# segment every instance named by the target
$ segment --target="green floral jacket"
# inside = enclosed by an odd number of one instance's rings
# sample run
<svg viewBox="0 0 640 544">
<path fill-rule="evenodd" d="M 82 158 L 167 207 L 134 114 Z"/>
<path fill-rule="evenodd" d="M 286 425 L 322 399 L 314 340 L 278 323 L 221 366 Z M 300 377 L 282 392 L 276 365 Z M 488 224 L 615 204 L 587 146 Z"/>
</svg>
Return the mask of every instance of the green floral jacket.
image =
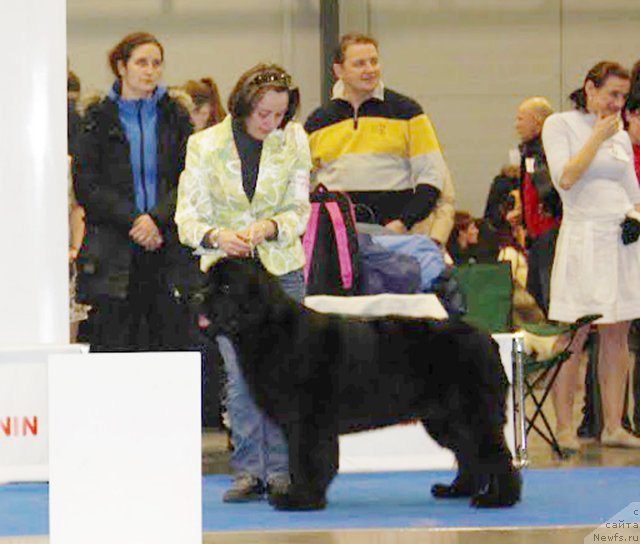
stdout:
<svg viewBox="0 0 640 544">
<path fill-rule="evenodd" d="M 261 262 L 270 273 L 280 275 L 303 267 L 305 260 L 301 240 L 310 215 L 309 192 L 309 176 L 311 160 L 307 137 L 300 123 L 289 122 L 284 129 L 275 130 L 264 140 L 255 194 L 251 202 L 247 197 L 242 184 L 241 164 L 232 133 L 231 115 L 221 123 L 191 136 L 188 142 L 185 168 L 180 177 L 175 218 L 181 243 L 196 249 L 201 258 L 200 269 L 206 271 L 225 254 L 222 250 L 204 249 L 200 243 L 209 229 L 221 227 L 237 230 L 244 230 L 257 220 L 272 219 L 279 225 L 277 239 L 259 244 L 257 248 Z"/>
</svg>

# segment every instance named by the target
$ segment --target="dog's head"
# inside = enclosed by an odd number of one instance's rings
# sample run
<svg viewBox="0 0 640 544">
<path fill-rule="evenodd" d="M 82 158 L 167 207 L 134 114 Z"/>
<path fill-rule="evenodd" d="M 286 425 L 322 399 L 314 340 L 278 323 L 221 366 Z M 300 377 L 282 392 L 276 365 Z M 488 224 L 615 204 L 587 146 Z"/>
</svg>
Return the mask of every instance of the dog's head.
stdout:
<svg viewBox="0 0 640 544">
<path fill-rule="evenodd" d="M 253 259 L 225 258 L 216 263 L 209 271 L 206 288 L 203 293 L 202 313 L 208 320 L 204 331 L 210 338 L 220 334 L 235 336 L 247 327 L 277 318 L 291 303 L 282 289 L 277 278 L 269 274 Z"/>
</svg>

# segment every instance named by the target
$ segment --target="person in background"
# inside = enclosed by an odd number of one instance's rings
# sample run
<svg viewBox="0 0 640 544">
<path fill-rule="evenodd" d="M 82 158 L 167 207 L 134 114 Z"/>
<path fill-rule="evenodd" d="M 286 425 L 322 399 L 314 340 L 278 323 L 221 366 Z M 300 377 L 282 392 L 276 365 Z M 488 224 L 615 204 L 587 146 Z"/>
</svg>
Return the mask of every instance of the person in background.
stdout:
<svg viewBox="0 0 640 544">
<path fill-rule="evenodd" d="M 627 130 L 632 146 L 636 176 L 640 178 L 640 93 L 638 96 L 630 95 L 626 106 L 624 118 Z"/>
<path fill-rule="evenodd" d="M 191 112 L 191 118 L 195 132 L 208 128 L 222 121 L 227 114 L 222 104 L 217 86 L 215 82 L 212 78 L 203 78 L 199 80 L 190 80 L 185 83 L 183 88 L 193 101 L 193 109 Z"/>
<path fill-rule="evenodd" d="M 479 229 L 476 221 L 471 214 L 465 211 L 456 211 L 454 217 L 454 224 L 447 246 L 447 251 L 453 265 L 458 265 L 478 262 L 478 257 Z"/>
<path fill-rule="evenodd" d="M 631 74 L 631 90 L 625 106 L 624 117 L 626 129 L 632 144 L 635 172 L 640 182 L 640 60 L 634 64 Z M 631 325 L 630 342 L 634 356 L 634 367 L 630 381 L 631 395 L 633 402 L 633 409 L 630 418 L 626 409 L 623 419 L 623 426 L 639 436 L 640 430 L 640 320 L 634 320 Z"/>
<path fill-rule="evenodd" d="M 228 420 L 222 404 L 223 400 L 221 393 L 223 363 L 218 349 L 215 344 L 207 341 L 202 342 L 202 335 L 197 340 L 198 348 L 203 355 L 204 360 L 202 380 L 203 396 L 203 426 L 210 428 L 223 428 L 223 422 Z M 212 78 L 202 78 L 198 80 L 189 80 L 181 88 L 191 99 L 190 115 L 195 133 L 220 123 L 226 116 L 226 111 L 222 103 L 216 83 Z"/>
<path fill-rule="evenodd" d="M 515 128 L 520 140 L 520 198 L 522 205 L 522 222 L 526 235 L 526 241 L 524 245 L 528 250 L 529 273 L 526 287 L 546 314 L 548 310 L 551 267 L 562 213 L 561 200 L 551 181 L 541 138 L 542 128 L 547 117 L 552 114 L 553 110 L 548 100 L 543 97 L 537 96 L 528 98 L 521 103 L 516 113 Z"/>
<path fill-rule="evenodd" d="M 181 302 L 197 276 L 201 275 L 188 249 L 179 244 L 174 220 L 179 173 L 183 170 L 187 139 L 192 131 L 188 111 L 160 85 L 164 64 L 164 49 L 155 36 L 144 32 L 137 32 L 124 37 L 109 53 L 109 63 L 116 79 L 107 96 L 87 108 L 80 138 L 75 184 L 78 202 L 86 211 L 87 233 L 78 257 L 78 300 L 92 305 L 87 329 L 88 340 L 93 351 L 148 351 L 183 348 L 188 341 L 191 318 L 187 306 Z"/>
<path fill-rule="evenodd" d="M 527 274 L 527 263 L 523 248 L 518 244 L 510 233 L 497 231 L 488 222 L 475 220 L 471 214 L 465 211 L 456 211 L 454 227 L 447 248 L 448 253 L 454 265 L 482 263 L 487 264 L 498 262 L 510 262 L 513 281 L 523 290 L 526 286 Z"/>
<path fill-rule="evenodd" d="M 621 114 L 630 87 L 629 72 L 617 63 L 603 61 L 590 68 L 582 87 L 570 95 L 576 109 L 548 116 L 543 128 L 542 136 L 551 178 L 562 199 L 564 213 L 556 246 L 551 279 L 549 319 L 570 323 L 588 314 L 598 314 L 602 316 L 597 322 L 599 338 L 598 363 L 598 379 L 602 395 L 603 429 L 599 440 L 603 446 L 640 448 L 640 441 L 621 426 L 627 378 L 630 360 L 628 340 L 630 321 L 640 317 L 640 243 L 623 243 L 621 224 L 629 217 L 640 218 L 640 190 L 634 169 L 632 149 L 628 134 L 622 130 Z M 561 447 L 569 451 L 580 447 L 572 421 L 580 357 L 588 332 L 587 325 L 579 330 L 571 345 L 572 355 L 562 366 L 552 392 L 557 422 L 556 435 Z"/>
<path fill-rule="evenodd" d="M 81 117 L 78 112 L 77 105 L 81 90 L 80 78 L 72 71 L 69 69 L 67 79 L 67 90 L 68 106 L 67 111 L 68 119 L 68 154 L 74 157 L 77 155 L 77 142 L 81 127 Z"/>
<path fill-rule="evenodd" d="M 520 170 L 520 187 L 522 195 L 523 213 L 523 220 L 527 233 L 529 247 L 538 238 L 548 230 L 559 226 L 560 222 L 559 214 L 549 212 L 561 206 L 558 194 L 550 179 L 541 137 L 544 120 L 554 112 L 548 100 L 543 97 L 531 97 L 521 102 L 516 115 L 515 128 L 520 140 L 521 163 Z"/>
<path fill-rule="evenodd" d="M 520 183 L 519 176 L 519 166 L 507 165 L 502 167 L 500 173 L 493 179 L 486 202 L 483 217 L 496 231 L 511 231 L 522 224 L 522 211 L 520 203 L 519 190 Z"/>
<path fill-rule="evenodd" d="M 292 120 L 299 106 L 299 94 L 287 72 L 276 64 L 257 64 L 239 78 L 229 98 L 228 108 L 230 115 L 214 127 L 197 133 L 189 139 L 186 166 L 180 178 L 178 205 L 175 217 L 182 243 L 198 250 L 201 255 L 201 270 L 206 271 L 220 259 L 226 257 L 254 258 L 270 273 L 279 277 L 283 289 L 295 300 L 302 301 L 305 294 L 303 270 L 305 258 L 301 240 L 310 215 L 309 180 L 311 160 L 307 138 L 302 126 Z M 230 420 L 233 446 L 231 464 L 235 474 L 234 484 L 223 496 L 223 502 L 244 502 L 258 500 L 286 492 L 289 482 L 287 445 L 281 430 L 258 408 L 249 393 L 238 364 L 236 352 L 228 336 L 219 335 L 217 342 L 224 361 L 227 378 L 226 404 Z"/>
<path fill-rule="evenodd" d="M 76 262 L 85 234 L 85 214 L 84 210 L 78 203 L 74 192 L 72 178 L 72 157 L 68 156 L 68 185 L 69 223 L 69 314 L 70 328 L 69 339 L 70 343 L 76 343 L 78 336 L 79 323 L 87 319 L 90 308 L 88 305 L 81 304 L 76 301 L 76 294 L 77 272 Z"/>
<path fill-rule="evenodd" d="M 314 168 L 314 182 L 324 184 L 328 189 L 346 191 L 356 206 L 356 211 L 367 210 L 357 218 L 363 222 L 378 223 L 399 234 L 405 234 L 410 231 L 425 234 L 444 246 L 453 227 L 454 195 L 453 183 L 431 121 L 415 101 L 385 87 L 381 80 L 381 68 L 377 41 L 369 36 L 354 33 L 342 36 L 333 60 L 333 69 L 337 80 L 330 103 L 311 112 L 304 126 L 309 136 Z"/>
</svg>

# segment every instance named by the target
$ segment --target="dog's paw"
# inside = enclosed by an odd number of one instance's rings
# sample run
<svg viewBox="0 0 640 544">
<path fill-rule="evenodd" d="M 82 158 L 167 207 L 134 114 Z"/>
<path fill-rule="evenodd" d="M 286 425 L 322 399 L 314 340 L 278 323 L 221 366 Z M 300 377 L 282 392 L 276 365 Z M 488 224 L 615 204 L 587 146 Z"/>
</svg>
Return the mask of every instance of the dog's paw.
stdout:
<svg viewBox="0 0 640 544">
<path fill-rule="evenodd" d="M 518 472 L 514 471 L 506 474 L 491 474 L 475 494 L 471 497 L 471 506 L 479 508 L 491 508 L 510 507 L 519 502 L 521 494 L 521 477 Z"/>
<path fill-rule="evenodd" d="M 326 498 L 323 496 L 314 496 L 306 494 L 288 493 L 279 494 L 269 497 L 269 502 L 276 510 L 289 511 L 303 511 L 320 510 L 325 508 L 327 504 Z"/>
<path fill-rule="evenodd" d="M 457 476 L 451 484 L 447 484 L 437 483 L 432 486 L 431 491 L 432 496 L 436 498 L 451 498 L 470 497 L 473 493 L 473 488 L 472 484 L 459 476 Z"/>
</svg>

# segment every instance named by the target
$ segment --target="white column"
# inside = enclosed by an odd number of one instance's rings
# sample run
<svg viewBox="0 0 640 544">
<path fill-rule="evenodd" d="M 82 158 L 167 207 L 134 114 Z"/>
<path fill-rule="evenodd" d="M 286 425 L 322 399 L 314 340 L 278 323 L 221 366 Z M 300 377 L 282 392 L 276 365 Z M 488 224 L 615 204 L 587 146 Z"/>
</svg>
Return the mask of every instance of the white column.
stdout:
<svg viewBox="0 0 640 544">
<path fill-rule="evenodd" d="M 0 64 L 3 74 L 0 92 L 0 252 L 0 347 L 68 343 L 68 281 L 67 242 L 68 238 L 66 152 L 66 0 L 3 0 L 0 4 Z"/>
</svg>

